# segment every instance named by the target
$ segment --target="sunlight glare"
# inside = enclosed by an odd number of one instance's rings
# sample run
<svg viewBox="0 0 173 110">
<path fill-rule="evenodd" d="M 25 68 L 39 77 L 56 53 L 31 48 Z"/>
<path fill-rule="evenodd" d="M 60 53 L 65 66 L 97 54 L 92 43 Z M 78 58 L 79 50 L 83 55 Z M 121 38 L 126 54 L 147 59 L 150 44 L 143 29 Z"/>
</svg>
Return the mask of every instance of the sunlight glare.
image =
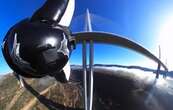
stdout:
<svg viewBox="0 0 173 110">
<path fill-rule="evenodd" d="M 49 37 L 51 38 L 47 38 L 45 41 L 46 44 L 50 44 L 53 48 L 54 47 L 57 41 L 56 40 L 54 37 Z"/>
<path fill-rule="evenodd" d="M 166 62 L 169 70 L 170 69 L 173 70 L 173 48 L 172 50 L 173 44 L 173 16 L 168 18 L 161 24 L 161 25 L 158 38 L 158 45 L 160 45 L 161 49 L 161 53 L 162 60 L 165 64 Z"/>
</svg>

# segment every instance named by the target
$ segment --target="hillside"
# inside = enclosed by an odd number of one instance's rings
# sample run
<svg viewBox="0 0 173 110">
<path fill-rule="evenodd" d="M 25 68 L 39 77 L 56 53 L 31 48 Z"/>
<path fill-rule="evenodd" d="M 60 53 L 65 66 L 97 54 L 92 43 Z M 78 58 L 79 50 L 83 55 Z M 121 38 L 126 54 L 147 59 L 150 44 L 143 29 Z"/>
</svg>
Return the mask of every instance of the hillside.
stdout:
<svg viewBox="0 0 173 110">
<path fill-rule="evenodd" d="M 27 91 L 23 88 L 21 88 L 18 82 L 12 74 L 7 74 L 9 75 L 3 76 L 3 79 L 1 79 L 0 88 L 0 110 L 45 110 L 52 109 L 56 108 L 52 106 L 51 108 L 49 107 L 51 104 L 48 106 L 44 105 L 45 102 L 43 101 L 44 97 L 47 101 L 46 103 L 50 103 L 50 99 L 49 101 L 50 98 L 53 104 L 51 105 L 55 105 L 60 108 L 67 108 L 71 109 L 75 108 L 79 109 L 82 108 L 82 100 L 81 102 L 82 95 L 80 89 L 79 91 L 79 86 L 73 83 L 65 84 L 63 84 L 54 80 L 53 78 L 48 77 L 40 79 L 26 79 L 27 82 L 43 96 L 38 96 L 38 99 L 35 98 L 34 95 Z M 39 98 L 40 100 L 40 101 L 38 100 Z M 39 102 L 42 101 L 44 102 Z"/>
</svg>

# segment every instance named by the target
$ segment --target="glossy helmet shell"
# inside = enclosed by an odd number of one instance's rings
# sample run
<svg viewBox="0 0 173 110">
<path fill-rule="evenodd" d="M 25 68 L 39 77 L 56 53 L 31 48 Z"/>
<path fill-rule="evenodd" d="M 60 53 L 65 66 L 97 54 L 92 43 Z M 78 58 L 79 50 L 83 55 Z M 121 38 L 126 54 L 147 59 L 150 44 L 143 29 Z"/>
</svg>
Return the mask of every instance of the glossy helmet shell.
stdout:
<svg viewBox="0 0 173 110">
<path fill-rule="evenodd" d="M 36 78 L 43 77 L 50 74 L 54 74 L 61 71 L 68 61 L 70 55 L 71 49 L 71 47 L 69 41 L 68 33 L 62 27 L 57 25 L 53 23 L 45 23 L 46 21 L 42 22 L 38 21 L 31 22 L 30 20 L 23 20 L 23 21 L 19 23 L 10 29 L 5 38 L 3 44 L 3 54 L 9 66 L 17 73 L 25 77 L 34 77 Z"/>
</svg>

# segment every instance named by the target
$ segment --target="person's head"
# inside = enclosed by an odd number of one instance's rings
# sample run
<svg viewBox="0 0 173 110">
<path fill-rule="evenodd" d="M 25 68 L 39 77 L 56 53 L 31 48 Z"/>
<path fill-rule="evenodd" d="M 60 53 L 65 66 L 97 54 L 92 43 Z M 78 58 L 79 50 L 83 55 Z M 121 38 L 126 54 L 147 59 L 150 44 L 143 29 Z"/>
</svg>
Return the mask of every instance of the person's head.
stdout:
<svg viewBox="0 0 173 110">
<path fill-rule="evenodd" d="M 10 29 L 6 36 L 4 40 L 3 49 L 3 53 L 6 60 L 10 67 L 17 73 L 23 76 L 28 77 L 41 77 L 45 76 L 49 74 L 53 74 L 61 71 L 68 61 L 70 54 L 72 50 L 73 41 L 71 41 L 70 31 L 65 27 L 60 25 L 59 23 L 68 6 L 69 1 L 67 0 L 47 0 L 47 2 L 37 11 L 35 13 L 30 19 L 26 19 L 18 23 Z M 52 20 L 56 17 L 56 20 Z"/>
</svg>

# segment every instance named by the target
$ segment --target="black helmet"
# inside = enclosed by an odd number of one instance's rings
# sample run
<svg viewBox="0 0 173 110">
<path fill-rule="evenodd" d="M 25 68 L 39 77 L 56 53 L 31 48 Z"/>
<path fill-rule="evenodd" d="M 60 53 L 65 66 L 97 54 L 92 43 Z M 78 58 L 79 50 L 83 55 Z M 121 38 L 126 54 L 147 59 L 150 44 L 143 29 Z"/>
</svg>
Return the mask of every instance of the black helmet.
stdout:
<svg viewBox="0 0 173 110">
<path fill-rule="evenodd" d="M 67 28 L 63 28 L 65 27 L 60 26 L 53 22 L 43 21 L 32 21 L 28 19 L 22 21 L 10 29 L 6 36 L 4 40 L 3 47 L 3 54 L 9 66 L 16 72 L 21 75 L 25 77 L 41 77 L 45 76 L 49 74 L 53 74 L 62 70 L 62 69 L 66 64 L 69 58 L 72 48 L 71 49 L 70 34 Z"/>
</svg>

